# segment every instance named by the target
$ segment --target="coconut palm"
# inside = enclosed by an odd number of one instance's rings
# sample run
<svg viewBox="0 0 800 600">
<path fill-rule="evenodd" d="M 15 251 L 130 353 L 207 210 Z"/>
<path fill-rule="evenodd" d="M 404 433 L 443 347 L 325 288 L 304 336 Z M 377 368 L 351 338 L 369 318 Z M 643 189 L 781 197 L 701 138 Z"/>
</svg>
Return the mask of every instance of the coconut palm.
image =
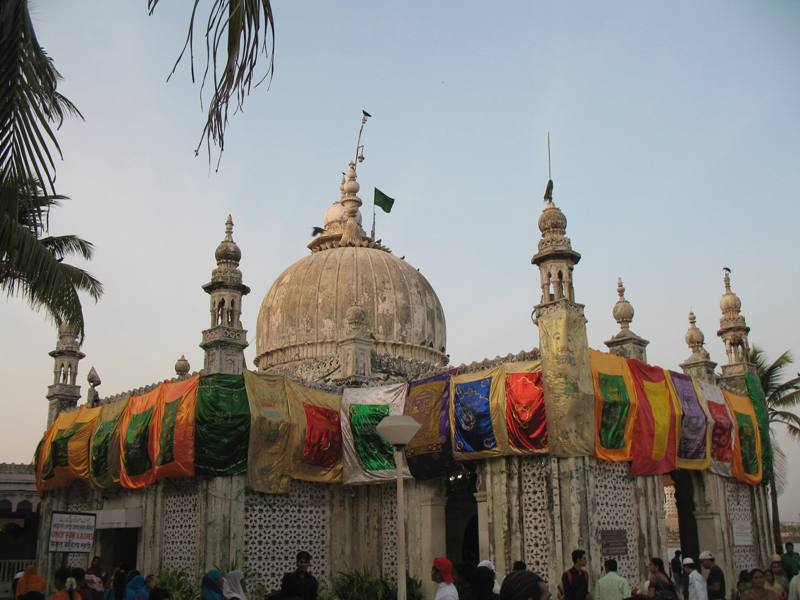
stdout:
<svg viewBox="0 0 800 600">
<path fill-rule="evenodd" d="M 86 271 L 63 261 L 68 257 L 76 255 L 88 260 L 92 257 L 93 247 L 91 243 L 73 235 L 53 236 L 47 235 L 46 223 L 41 220 L 41 214 L 48 214 L 64 197 L 42 193 L 41 185 L 35 180 L 6 179 L 0 182 L 0 290 L 11 296 L 22 296 L 35 309 L 45 309 L 56 322 L 71 321 L 83 334 L 83 315 L 78 291 L 86 292 L 96 301 L 102 294 L 102 285 Z"/>
<path fill-rule="evenodd" d="M 770 434 L 775 452 L 779 459 L 781 454 L 780 448 L 774 445 L 775 435 L 778 425 L 783 425 L 794 440 L 800 441 L 800 417 L 793 411 L 800 403 L 800 375 L 787 380 L 785 371 L 794 361 L 792 354 L 787 350 L 770 364 L 763 349 L 753 345 L 750 354 L 750 362 L 756 366 L 758 376 L 765 395 L 770 429 Z M 773 467 L 769 482 L 772 508 L 772 521 L 775 547 L 778 552 L 782 552 L 782 543 L 780 535 L 780 521 L 778 509 L 778 498 L 785 476 L 785 461 L 778 460 Z M 779 468 L 782 463 L 784 468 Z"/>
</svg>

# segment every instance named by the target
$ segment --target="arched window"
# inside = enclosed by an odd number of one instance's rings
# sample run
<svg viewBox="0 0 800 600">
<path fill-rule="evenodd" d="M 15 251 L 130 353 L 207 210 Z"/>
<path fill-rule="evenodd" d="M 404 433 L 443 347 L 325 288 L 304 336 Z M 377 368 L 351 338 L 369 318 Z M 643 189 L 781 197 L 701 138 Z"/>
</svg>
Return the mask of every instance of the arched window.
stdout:
<svg viewBox="0 0 800 600">
<path fill-rule="evenodd" d="M 0 499 L 0 514 L 10 514 L 12 511 L 12 504 L 10 500 L 6 499 Z"/>
<path fill-rule="evenodd" d="M 19 513 L 29 513 L 33 512 L 33 508 L 31 502 L 25 500 L 18 502 L 16 512 Z"/>
</svg>

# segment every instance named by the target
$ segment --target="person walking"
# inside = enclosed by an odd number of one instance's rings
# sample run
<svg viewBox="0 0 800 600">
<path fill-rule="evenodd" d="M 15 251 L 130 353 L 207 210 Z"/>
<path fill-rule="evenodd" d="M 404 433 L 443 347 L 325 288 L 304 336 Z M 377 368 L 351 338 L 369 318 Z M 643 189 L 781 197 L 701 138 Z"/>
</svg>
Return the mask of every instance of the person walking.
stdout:
<svg viewBox="0 0 800 600">
<path fill-rule="evenodd" d="M 497 600 L 498 594 L 494 591 L 495 585 L 495 572 L 487 566 L 479 566 L 474 570 L 471 588 L 473 591 L 472 600 Z"/>
<path fill-rule="evenodd" d="M 36 565 L 32 563 L 27 565 L 24 569 L 23 575 L 18 579 L 16 589 L 16 597 L 19 598 L 30 592 L 35 592 L 44 593 L 46 586 L 46 582 L 37 572 Z"/>
<path fill-rule="evenodd" d="M 648 598 L 658 600 L 677 600 L 677 594 L 674 583 L 667 575 L 664 569 L 664 561 L 656 557 L 651 557 L 647 567 L 649 572 L 647 594 Z"/>
<path fill-rule="evenodd" d="M 504 578 L 500 591 L 499 600 L 543 600 L 541 578 L 531 571 L 513 571 Z"/>
<path fill-rule="evenodd" d="M 782 562 L 782 557 L 777 554 L 773 554 L 769 568 L 774 577 L 774 585 L 779 586 L 782 591 L 777 595 L 785 597 L 789 586 L 789 580 L 784 570 Z"/>
<path fill-rule="evenodd" d="M 800 554 L 794 551 L 794 547 L 793 543 L 789 542 L 785 545 L 786 551 L 781 556 L 781 563 L 788 578 L 793 579 L 796 575 L 800 574 Z"/>
<path fill-rule="evenodd" d="M 725 600 L 726 596 L 726 584 L 723 570 L 715 564 L 715 560 L 713 554 L 709 551 L 702 551 L 699 557 L 700 563 L 704 569 L 708 571 L 706 578 L 708 600 Z"/>
<path fill-rule="evenodd" d="M 680 549 L 675 551 L 674 555 L 670 562 L 670 567 L 671 575 L 677 591 L 681 596 L 685 596 L 684 592 L 685 582 L 685 578 L 683 573 L 682 556 L 682 552 Z"/>
<path fill-rule="evenodd" d="M 800 574 L 793 576 L 790 582 L 787 600 L 800 600 Z"/>
<path fill-rule="evenodd" d="M 585 551 L 581 549 L 575 549 L 571 555 L 573 566 L 562 574 L 561 581 L 561 589 L 564 600 L 593 600 L 589 590 L 589 578 L 586 570 L 587 560 Z"/>
<path fill-rule="evenodd" d="M 436 557 L 433 562 L 431 573 L 431 580 L 437 584 L 435 593 L 434 600 L 459 600 L 458 592 L 454 584 L 451 561 L 445 557 Z"/>
<path fill-rule="evenodd" d="M 227 573 L 224 578 L 223 589 L 223 595 L 226 600 L 248 600 L 242 585 L 243 573 L 238 570 L 234 570 Z"/>
<path fill-rule="evenodd" d="M 616 559 L 607 559 L 604 564 L 605 574 L 595 583 L 595 589 L 594 600 L 622 600 L 631 596 L 631 587 L 628 581 L 617 573 L 618 566 Z"/>
<path fill-rule="evenodd" d="M 280 598 L 295 600 L 316 600 L 317 596 L 318 584 L 317 580 L 310 572 L 310 568 L 311 556 L 309 552 L 302 550 L 296 554 L 296 568 L 294 571 L 284 574 L 281 583 Z"/>
<path fill-rule="evenodd" d="M 125 600 L 149 600 L 149 591 L 145 584 L 145 578 L 138 573 L 131 578 L 126 587 Z"/>
<path fill-rule="evenodd" d="M 706 583 L 703 577 L 697 569 L 694 561 L 691 557 L 683 558 L 683 568 L 688 580 L 687 588 L 688 592 L 687 596 L 687 600 L 708 600 L 708 595 Z"/>
<path fill-rule="evenodd" d="M 71 573 L 71 569 L 63 567 L 56 570 L 54 577 L 55 586 L 57 591 L 50 596 L 50 600 L 82 600 L 80 594 L 77 590 L 77 583 Z"/>
</svg>

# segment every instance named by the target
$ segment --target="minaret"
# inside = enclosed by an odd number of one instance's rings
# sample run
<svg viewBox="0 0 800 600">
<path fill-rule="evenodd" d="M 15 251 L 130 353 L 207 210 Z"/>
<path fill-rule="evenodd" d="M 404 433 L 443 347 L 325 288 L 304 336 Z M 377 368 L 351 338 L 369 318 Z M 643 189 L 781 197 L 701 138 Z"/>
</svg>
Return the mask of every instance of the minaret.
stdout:
<svg viewBox="0 0 800 600">
<path fill-rule="evenodd" d="M 573 280 L 573 268 L 580 261 L 581 255 L 572 249 L 570 240 L 566 235 L 567 219 L 552 199 L 553 180 L 549 180 L 545 195 L 546 205 L 537 223 L 542 234 L 537 251 L 531 262 L 539 267 L 541 286 L 541 300 L 535 307 L 535 321 L 539 330 L 545 397 L 552 399 L 548 404 L 548 434 L 551 456 L 590 456 L 594 454 L 594 400 L 589 361 L 584 306 L 575 302 Z"/>
<path fill-rule="evenodd" d="M 78 363 L 86 355 L 80 351 L 81 346 L 78 329 L 67 322 L 63 322 L 58 329 L 58 338 L 55 350 L 48 353 L 54 360 L 54 373 L 53 384 L 48 387 L 47 398 L 49 402 L 48 421 L 48 427 L 54 422 L 59 412 L 76 406 L 80 398 L 80 386 L 76 384 L 78 372 Z"/>
<path fill-rule="evenodd" d="M 721 366 L 723 379 L 733 387 L 742 390 L 746 389 L 743 378 L 746 372 L 756 372 L 756 367 L 749 360 L 750 349 L 748 335 L 750 329 L 746 324 L 745 318 L 741 313 L 741 299 L 731 290 L 730 277 L 730 270 L 725 269 L 723 281 L 725 290 L 720 301 L 720 307 L 722 314 L 720 321 L 720 328 L 717 333 L 724 343 L 728 363 Z"/>
<path fill-rule="evenodd" d="M 613 317 L 620 326 L 620 331 L 604 344 L 609 348 L 610 353 L 627 358 L 633 358 L 646 363 L 646 348 L 649 342 L 635 334 L 630 328 L 635 312 L 633 306 L 625 297 L 625 288 L 620 276 L 617 285 L 618 299 L 612 311 Z"/>
<path fill-rule="evenodd" d="M 240 374 L 245 367 L 243 351 L 247 346 L 246 333 L 241 324 L 241 309 L 242 297 L 250 292 L 250 288 L 242 283 L 242 274 L 238 267 L 242 252 L 233 240 L 233 219 L 229 214 L 225 226 L 225 238 L 218 246 L 215 252 L 217 266 L 212 272 L 211 281 L 203 286 L 203 290 L 210 295 L 210 328 L 202 332 L 202 341 L 200 346 L 205 352 L 204 370 L 206 374 L 220 373 L 231 374 Z"/>
<path fill-rule="evenodd" d="M 694 313 L 690 310 L 688 318 L 690 324 L 685 337 L 685 341 L 693 353 L 680 365 L 685 374 L 695 377 L 699 380 L 714 384 L 716 381 L 715 370 L 717 363 L 713 362 L 710 358 L 709 352 L 704 348 L 704 335 L 700 329 L 696 326 L 696 318 Z"/>
</svg>

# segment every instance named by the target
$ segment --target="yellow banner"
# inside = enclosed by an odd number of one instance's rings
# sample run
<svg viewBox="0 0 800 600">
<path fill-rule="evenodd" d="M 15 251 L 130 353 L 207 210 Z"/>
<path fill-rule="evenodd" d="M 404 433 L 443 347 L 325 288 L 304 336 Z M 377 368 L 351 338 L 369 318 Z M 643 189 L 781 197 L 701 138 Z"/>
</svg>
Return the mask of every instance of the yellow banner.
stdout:
<svg viewBox="0 0 800 600">
<path fill-rule="evenodd" d="M 244 370 L 244 378 L 251 415 L 251 423 L 248 456 L 248 486 L 253 490 L 264 493 L 288 493 L 289 475 L 291 465 L 290 434 L 291 425 L 289 416 L 285 378 L 281 375 L 258 373 Z"/>
</svg>

